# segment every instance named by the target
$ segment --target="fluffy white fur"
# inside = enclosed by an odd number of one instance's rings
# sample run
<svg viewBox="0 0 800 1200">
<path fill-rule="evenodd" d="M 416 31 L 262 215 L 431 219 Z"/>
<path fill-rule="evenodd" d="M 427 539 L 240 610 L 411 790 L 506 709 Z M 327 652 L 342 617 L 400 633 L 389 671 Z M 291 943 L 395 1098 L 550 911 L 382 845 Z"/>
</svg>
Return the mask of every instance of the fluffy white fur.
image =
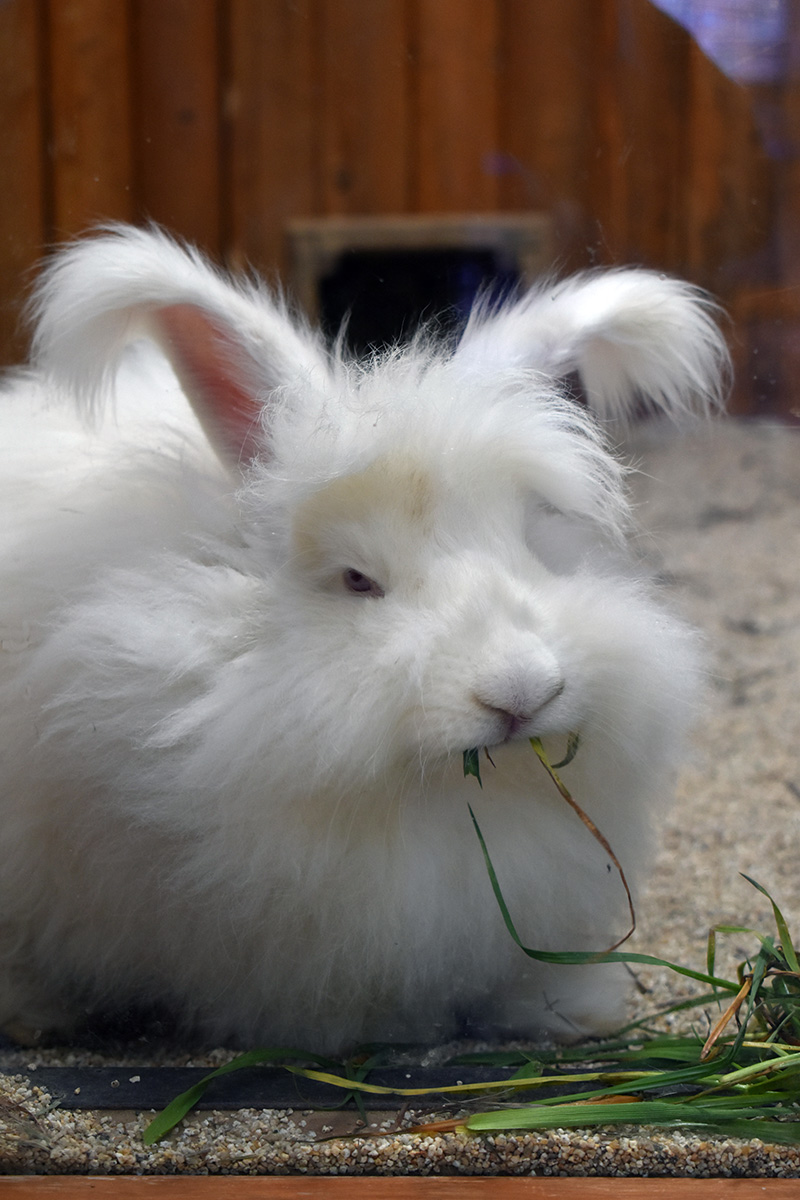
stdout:
<svg viewBox="0 0 800 1200">
<path fill-rule="evenodd" d="M 563 395 L 558 379 L 577 368 L 597 413 L 619 413 L 643 399 L 672 414 L 716 404 L 727 357 L 706 301 L 684 284 L 641 270 L 594 274 L 534 291 L 496 313 L 476 313 L 455 350 L 426 342 L 356 365 L 329 351 L 258 285 L 231 282 L 161 233 L 119 227 L 56 256 L 38 290 L 34 367 L 9 382 L 0 400 L 0 555 L 0 1022 L 65 1029 L 89 1010 L 160 1001 L 203 1037 L 340 1050 L 366 1040 L 444 1039 L 468 1022 L 489 1032 L 565 1036 L 614 1024 L 621 987 L 612 967 L 545 967 L 525 958 L 504 930 L 466 805 L 474 806 L 521 937 L 536 948 L 601 950 L 626 927 L 625 893 L 599 846 L 554 791 L 527 742 L 535 733 L 558 759 L 570 730 L 581 732 L 580 751 L 563 776 L 632 875 L 645 859 L 653 806 L 664 801 L 698 684 L 695 639 L 638 577 L 623 540 L 629 520 L 621 473 L 595 417 Z M 489 745 L 482 790 L 462 773 L 462 751 Z"/>
</svg>

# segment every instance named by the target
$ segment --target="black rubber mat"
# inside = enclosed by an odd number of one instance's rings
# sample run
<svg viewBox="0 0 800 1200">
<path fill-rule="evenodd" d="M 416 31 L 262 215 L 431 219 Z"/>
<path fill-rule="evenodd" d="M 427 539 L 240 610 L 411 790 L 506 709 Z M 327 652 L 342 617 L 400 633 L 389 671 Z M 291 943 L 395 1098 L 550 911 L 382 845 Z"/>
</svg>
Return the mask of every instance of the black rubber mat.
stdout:
<svg viewBox="0 0 800 1200">
<path fill-rule="evenodd" d="M 208 1072 L 208 1068 L 130 1067 L 48 1067 L 22 1072 L 33 1086 L 42 1087 L 56 1099 L 61 1107 L 72 1109 L 161 1109 L 177 1096 L 199 1082 Z M 229 1110 L 243 1108 L 322 1108 L 340 1106 L 346 1093 L 340 1088 L 299 1077 L 275 1067 L 249 1067 L 212 1080 L 196 1108 L 210 1110 Z M 477 1083 L 508 1078 L 513 1072 L 505 1068 L 474 1066 L 470 1067 L 388 1068 L 371 1072 L 369 1082 L 392 1088 L 440 1088 L 460 1083 Z M 408 1098 L 400 1095 L 373 1095 L 364 1096 L 367 1109 L 398 1110 L 408 1103 Z M 435 1096 L 418 1101 L 420 1107 L 434 1107 L 437 1101 Z"/>
</svg>

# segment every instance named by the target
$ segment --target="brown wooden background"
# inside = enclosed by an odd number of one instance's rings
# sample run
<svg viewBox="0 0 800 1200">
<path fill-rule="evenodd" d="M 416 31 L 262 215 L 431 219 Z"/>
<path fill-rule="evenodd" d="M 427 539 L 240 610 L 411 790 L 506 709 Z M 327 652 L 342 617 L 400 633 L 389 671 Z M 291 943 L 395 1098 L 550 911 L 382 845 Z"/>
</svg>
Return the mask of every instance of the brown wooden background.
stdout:
<svg viewBox="0 0 800 1200">
<path fill-rule="evenodd" d="M 0 0 L 0 360 L 17 361 L 25 353 L 18 306 L 41 250 L 105 218 L 158 220 L 236 267 L 248 261 L 269 275 L 285 270 L 285 224 L 292 217 L 330 214 L 547 211 L 555 220 L 557 261 L 566 269 L 591 263 L 638 262 L 680 273 L 712 289 L 730 309 L 739 380 L 735 404 L 741 411 L 785 413 L 800 408 L 800 88 L 800 0 L 793 0 L 786 77 L 781 83 L 744 88 L 722 75 L 681 28 L 646 0 Z"/>
</svg>

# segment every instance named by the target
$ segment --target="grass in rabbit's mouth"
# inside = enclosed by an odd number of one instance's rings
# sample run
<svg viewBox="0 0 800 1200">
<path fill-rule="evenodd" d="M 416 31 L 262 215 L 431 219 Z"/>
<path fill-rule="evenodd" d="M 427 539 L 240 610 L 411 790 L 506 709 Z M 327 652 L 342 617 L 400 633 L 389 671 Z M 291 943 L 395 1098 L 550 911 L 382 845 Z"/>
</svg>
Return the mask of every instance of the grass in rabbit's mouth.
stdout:
<svg viewBox="0 0 800 1200">
<path fill-rule="evenodd" d="M 539 737 L 530 737 L 530 744 L 565 802 L 569 805 L 604 850 L 617 870 L 626 894 L 631 924 L 629 930 L 608 948 L 607 953 L 616 949 L 631 937 L 636 927 L 636 916 L 631 891 L 623 869 L 615 853 L 605 837 L 588 815 L 574 799 L 557 772 L 569 764 L 576 756 L 580 743 L 580 734 L 572 732 L 568 736 L 567 746 L 564 758 L 553 766 Z M 504 900 L 483 834 L 470 804 L 469 812 L 478 837 L 496 898 L 511 936 L 525 953 L 532 957 L 552 961 L 551 957 L 524 947 L 517 933 Z M 482 789 L 483 784 L 480 773 L 480 749 L 474 748 L 463 753 L 464 777 L 475 776 Z M 491 763 L 489 752 L 485 748 L 484 752 Z"/>
<path fill-rule="evenodd" d="M 523 946 L 508 909 L 481 831 L 470 809 L 495 895 L 509 933 L 525 955 L 539 960 L 570 965 L 612 961 L 666 969 L 705 985 L 699 996 L 659 1009 L 608 1038 L 560 1049 L 468 1054 L 451 1060 L 451 1066 L 485 1065 L 513 1069 L 511 1076 L 493 1081 L 447 1087 L 390 1089 L 369 1082 L 370 1071 L 391 1061 L 397 1049 L 372 1046 L 341 1064 L 303 1050 L 280 1048 L 256 1049 L 231 1060 L 173 1101 L 150 1124 L 143 1135 L 146 1145 L 160 1140 L 182 1120 L 217 1076 L 270 1062 L 294 1074 L 339 1088 L 344 1101 L 353 1098 L 366 1124 L 365 1099 L 388 1094 L 403 1095 L 414 1107 L 441 1108 L 450 1098 L 457 1115 L 401 1130 L 428 1137 L 454 1131 L 477 1135 L 513 1131 L 624 1125 L 658 1126 L 777 1143 L 800 1143 L 800 963 L 784 916 L 767 890 L 748 876 L 743 877 L 770 901 L 777 935 L 763 934 L 744 926 L 717 925 L 709 932 L 704 971 L 691 969 L 654 956 L 611 949 L 603 953 L 539 951 Z M 715 975 L 717 937 L 721 934 L 753 937 L 755 952 L 738 965 L 735 980 Z M 719 1013 L 706 1036 L 658 1032 L 658 1020 L 695 1009 Z M 571 797 L 557 773 L 579 748 L 575 737 L 564 760 L 552 767 L 538 739 L 531 739 L 534 750 L 561 793 L 592 830 L 596 829 Z M 480 777 L 479 751 L 464 752 L 464 774 Z M 617 862 L 633 917 L 633 909 L 622 869 Z M 532 1100 L 520 1106 L 520 1093 L 532 1094 Z M 609 854 L 610 848 L 598 830 L 595 835 Z"/>
</svg>

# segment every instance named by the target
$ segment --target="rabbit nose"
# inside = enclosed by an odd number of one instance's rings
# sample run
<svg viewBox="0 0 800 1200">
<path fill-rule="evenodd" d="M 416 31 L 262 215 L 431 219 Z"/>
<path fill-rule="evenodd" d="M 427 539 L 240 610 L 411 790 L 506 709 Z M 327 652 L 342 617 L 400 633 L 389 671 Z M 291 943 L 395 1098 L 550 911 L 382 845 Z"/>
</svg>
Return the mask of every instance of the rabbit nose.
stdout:
<svg viewBox="0 0 800 1200">
<path fill-rule="evenodd" d="M 547 682 L 540 687 L 529 689 L 525 692 L 509 689 L 509 694 L 501 700 L 495 695 L 475 695 L 479 705 L 500 717 L 505 726 L 505 740 L 509 740 L 529 725 L 546 705 L 561 695 L 565 687 L 565 681 L 559 678 Z"/>
</svg>

